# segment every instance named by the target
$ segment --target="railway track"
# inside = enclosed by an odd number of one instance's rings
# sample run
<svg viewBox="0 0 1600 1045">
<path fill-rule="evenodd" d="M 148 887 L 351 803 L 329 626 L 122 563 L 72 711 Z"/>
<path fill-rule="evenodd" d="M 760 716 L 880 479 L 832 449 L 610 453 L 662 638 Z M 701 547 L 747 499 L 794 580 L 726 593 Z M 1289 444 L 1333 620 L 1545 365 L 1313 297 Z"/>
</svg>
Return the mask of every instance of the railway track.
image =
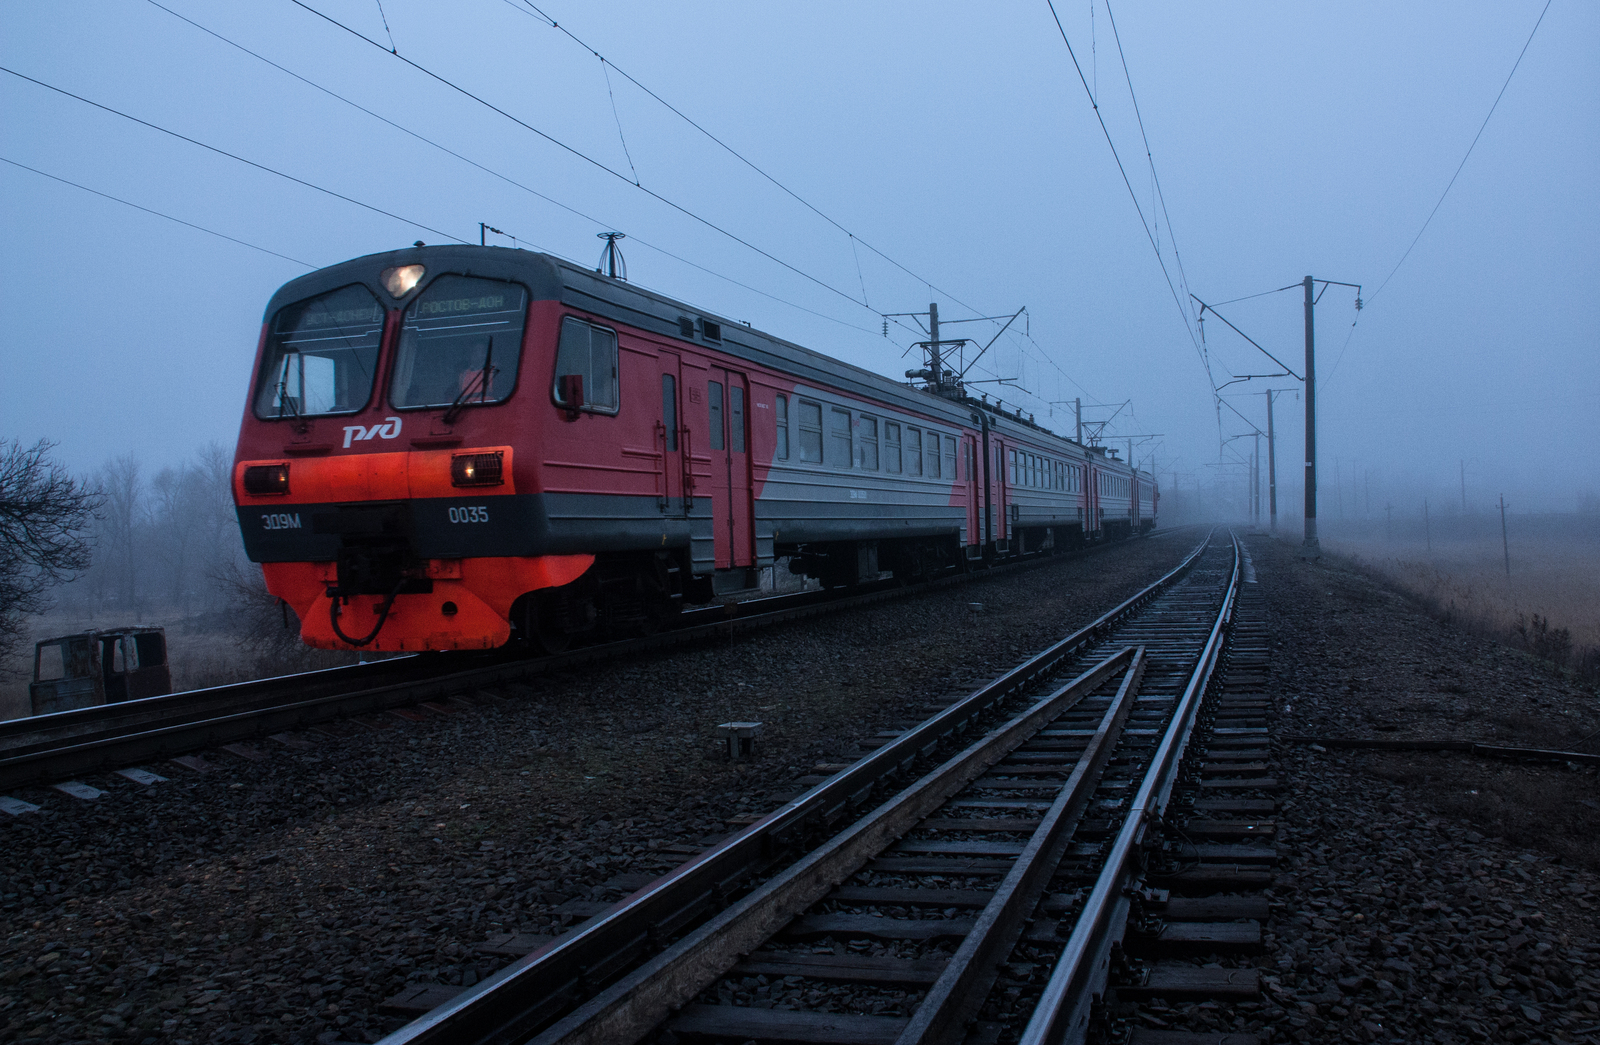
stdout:
<svg viewBox="0 0 1600 1045">
<path fill-rule="evenodd" d="M 1077 1041 L 1107 1013 L 1108 988 L 1129 978 L 1123 942 L 1129 924 L 1148 926 L 1152 905 L 1173 905 L 1167 894 L 1139 890 L 1173 792 L 1195 773 L 1186 753 L 1222 655 L 1242 573 L 1237 541 L 1207 538 L 1179 567 L 1117 608 L 882 746 L 741 832 L 385 1039 L 387 1043 L 687 1041 L 886 1042 Z"/>
<path fill-rule="evenodd" d="M 1076 553 L 941 577 L 913 586 L 886 580 L 841 596 L 837 591 L 810 591 L 684 611 L 674 629 L 535 658 L 504 653 L 419 655 L 0 722 L 0 790 L 45 783 L 310 727 L 325 722 L 419 705 L 588 664 L 699 641 L 723 639 L 747 631 L 1028 568 L 1065 561 L 1109 546 L 1097 545 Z"/>
</svg>

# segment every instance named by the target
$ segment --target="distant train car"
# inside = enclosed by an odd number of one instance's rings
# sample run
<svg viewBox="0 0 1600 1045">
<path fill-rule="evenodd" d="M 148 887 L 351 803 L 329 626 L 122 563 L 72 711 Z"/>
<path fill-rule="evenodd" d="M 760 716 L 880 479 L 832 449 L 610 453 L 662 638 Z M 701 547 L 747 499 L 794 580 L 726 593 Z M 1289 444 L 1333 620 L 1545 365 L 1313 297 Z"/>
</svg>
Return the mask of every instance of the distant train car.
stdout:
<svg viewBox="0 0 1600 1045">
<path fill-rule="evenodd" d="M 654 626 L 684 605 L 756 587 L 759 570 L 786 558 L 790 569 L 834 586 L 893 573 L 909 578 L 1147 528 L 1155 521 L 1155 482 L 1096 448 L 1084 447 L 987 404 L 914 388 L 547 255 L 501 247 L 419 247 L 361 258 L 305 275 L 281 288 L 268 303 L 235 461 L 234 490 L 246 551 L 263 569 L 269 590 L 297 611 L 304 641 L 318 647 L 410 650 L 494 648 L 514 639 L 554 650 L 591 633 Z"/>
</svg>

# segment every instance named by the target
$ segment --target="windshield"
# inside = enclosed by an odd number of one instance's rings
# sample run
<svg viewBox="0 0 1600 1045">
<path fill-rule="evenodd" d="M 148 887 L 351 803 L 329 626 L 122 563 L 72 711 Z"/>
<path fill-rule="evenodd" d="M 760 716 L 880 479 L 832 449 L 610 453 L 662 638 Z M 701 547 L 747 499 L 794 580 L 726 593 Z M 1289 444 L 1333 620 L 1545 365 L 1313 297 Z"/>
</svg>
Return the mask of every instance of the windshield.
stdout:
<svg viewBox="0 0 1600 1045">
<path fill-rule="evenodd" d="M 362 285 L 352 285 L 282 308 L 272 319 L 254 413 L 263 419 L 301 416 L 352 413 L 364 407 L 370 397 L 384 323 L 384 310 L 374 295 Z"/>
<path fill-rule="evenodd" d="M 519 284 L 445 274 L 430 284 L 405 312 L 397 351 L 390 398 L 394 408 L 447 407 L 502 401 L 511 393 L 516 377 L 526 313 L 527 293 Z"/>
</svg>

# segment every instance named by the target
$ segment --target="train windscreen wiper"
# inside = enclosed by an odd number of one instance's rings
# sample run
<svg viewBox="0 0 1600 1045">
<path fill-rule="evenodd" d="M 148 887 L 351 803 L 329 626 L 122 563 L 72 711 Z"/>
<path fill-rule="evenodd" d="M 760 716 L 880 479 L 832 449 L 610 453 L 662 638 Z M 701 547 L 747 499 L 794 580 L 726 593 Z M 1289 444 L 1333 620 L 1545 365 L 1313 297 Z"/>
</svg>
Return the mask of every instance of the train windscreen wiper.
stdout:
<svg viewBox="0 0 1600 1045">
<path fill-rule="evenodd" d="M 490 336 L 487 343 L 483 367 L 473 379 L 460 392 L 441 418 L 445 425 L 453 424 L 468 403 L 470 397 L 475 390 L 479 392 L 479 403 L 486 402 L 492 377 L 496 370 L 491 364 L 494 337 Z"/>
</svg>

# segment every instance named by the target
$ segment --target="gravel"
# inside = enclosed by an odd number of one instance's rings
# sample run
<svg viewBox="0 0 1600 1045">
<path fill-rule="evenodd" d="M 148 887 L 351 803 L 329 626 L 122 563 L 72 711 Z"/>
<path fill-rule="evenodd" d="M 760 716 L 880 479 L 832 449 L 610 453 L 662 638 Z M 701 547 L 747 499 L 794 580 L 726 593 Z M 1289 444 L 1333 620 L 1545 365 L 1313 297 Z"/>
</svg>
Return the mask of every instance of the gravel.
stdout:
<svg viewBox="0 0 1600 1045">
<path fill-rule="evenodd" d="M 1255 1032 L 1268 1041 L 1539 1042 L 1600 1041 L 1600 875 L 1595 844 L 1600 821 L 1595 771 L 1575 765 L 1521 765 L 1464 755 L 1339 751 L 1283 742 L 1286 735 L 1464 739 L 1520 746 L 1569 747 L 1600 719 L 1596 695 L 1519 652 L 1473 637 L 1423 615 L 1408 599 L 1342 559 L 1300 560 L 1296 541 L 1252 538 L 1249 543 L 1266 600 L 1273 641 L 1270 691 L 1277 699 L 1275 772 L 1286 784 L 1278 820 L 1280 860 L 1262 966 L 1266 991 L 1261 1004 L 1222 1006 L 1211 1004 L 1147 1008 L 1149 1023 L 1191 1030 Z"/>
<path fill-rule="evenodd" d="M 260 761 L 226 752 L 202 753 L 214 770 L 203 774 L 167 762 L 144 767 L 171 779 L 147 787 L 110 773 L 83 780 L 107 793 L 90 803 L 44 787 L 13 793 L 41 811 L 0 820 L 0 904 L 8 929 L 0 953 L 0 1034 L 5 1040 L 147 1042 L 371 1042 L 405 1021 L 377 1010 L 382 1001 L 410 986 L 469 986 L 509 960 L 478 948 L 506 934 L 555 934 L 728 833 L 731 818 L 763 812 L 798 792 L 815 763 L 858 758 L 857 740 L 920 719 L 931 699 L 963 691 L 1090 620 L 1176 564 L 1200 536 L 1190 531 L 1107 548 L 1089 557 L 772 630 L 729 643 L 637 659 L 467 697 L 460 712 L 375 730 L 348 725 L 339 736 L 304 734 L 309 751 L 260 740 Z M 721 758 L 712 726 L 728 719 L 765 722 L 758 755 L 740 764 Z M 909 999 L 885 997 L 886 1012 Z"/>
</svg>

